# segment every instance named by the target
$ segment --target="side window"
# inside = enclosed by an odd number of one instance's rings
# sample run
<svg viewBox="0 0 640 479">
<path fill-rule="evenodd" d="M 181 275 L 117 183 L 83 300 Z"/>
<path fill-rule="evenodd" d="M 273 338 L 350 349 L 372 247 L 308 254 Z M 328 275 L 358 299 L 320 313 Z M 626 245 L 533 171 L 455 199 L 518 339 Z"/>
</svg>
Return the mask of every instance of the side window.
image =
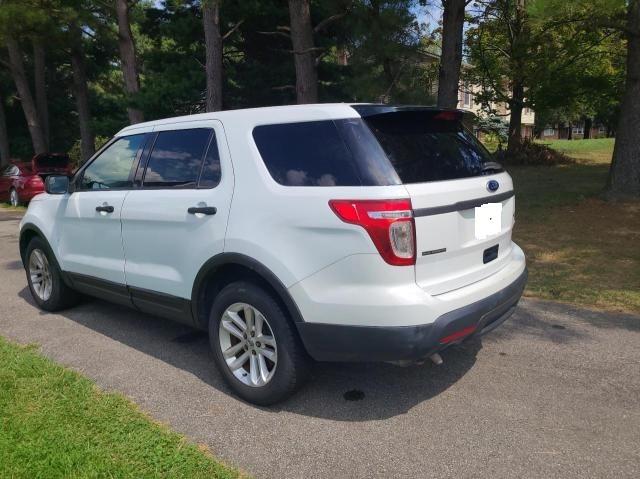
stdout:
<svg viewBox="0 0 640 479">
<path fill-rule="evenodd" d="M 143 187 L 170 188 L 195 188 L 200 174 L 203 158 L 212 130 L 205 128 L 191 129 L 159 132 L 148 161 L 143 182 Z"/>
<path fill-rule="evenodd" d="M 361 119 L 347 119 L 343 120 L 328 120 L 282 124 L 262 125 L 254 128 L 253 137 L 262 158 L 269 172 L 275 181 L 284 186 L 311 186 L 315 187 L 338 186 L 369 186 L 398 184 L 399 180 L 377 141 Z"/>
<path fill-rule="evenodd" d="M 219 184 L 221 177 L 221 169 L 219 152 L 215 134 L 213 133 L 205 158 L 204 163 L 198 184 L 198 188 L 213 188 Z"/>
<path fill-rule="evenodd" d="M 88 166 L 83 172 L 81 181 L 79 186 L 81 190 L 87 190 L 121 188 L 126 188 L 131 186 L 130 173 L 136 157 L 137 152 L 142 145 L 146 134 L 139 134 L 123 137 L 118 139 L 114 142 L 93 161 Z"/>
</svg>

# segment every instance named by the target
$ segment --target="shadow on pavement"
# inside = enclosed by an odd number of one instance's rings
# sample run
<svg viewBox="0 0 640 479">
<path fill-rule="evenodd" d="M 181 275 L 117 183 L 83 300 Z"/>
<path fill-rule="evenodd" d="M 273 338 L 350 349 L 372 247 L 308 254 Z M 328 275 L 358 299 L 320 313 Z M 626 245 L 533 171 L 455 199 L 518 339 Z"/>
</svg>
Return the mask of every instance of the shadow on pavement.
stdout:
<svg viewBox="0 0 640 479">
<path fill-rule="evenodd" d="M 455 346 L 442 353 L 444 365 L 436 366 L 429 362 L 418 366 L 403 367 L 379 363 L 317 363 L 307 384 L 290 399 L 264 411 L 287 411 L 301 415 L 343 421 L 366 421 L 384 419 L 406 413 L 417 404 L 435 397 L 453 385 L 471 369 L 482 346 L 480 340 L 472 340 L 462 345 Z M 215 367 L 206 334 L 183 325 L 137 312 L 130 309 L 98 300 L 89 299 L 75 308 L 59 313 L 70 320 L 110 338 L 192 374 L 209 385 L 227 394 L 232 394 Z M 27 287 L 18 294 L 21 298 L 35 305 Z"/>
</svg>

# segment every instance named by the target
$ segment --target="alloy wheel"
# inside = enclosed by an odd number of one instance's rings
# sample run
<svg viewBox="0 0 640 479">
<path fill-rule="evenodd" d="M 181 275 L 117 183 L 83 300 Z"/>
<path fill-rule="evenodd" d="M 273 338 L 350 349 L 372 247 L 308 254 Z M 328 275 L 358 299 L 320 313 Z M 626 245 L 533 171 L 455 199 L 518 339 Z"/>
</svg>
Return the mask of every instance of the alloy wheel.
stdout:
<svg viewBox="0 0 640 479">
<path fill-rule="evenodd" d="M 272 329 L 264 315 L 251 305 L 244 303 L 234 303 L 227 308 L 222 316 L 219 327 L 219 343 L 223 356 L 228 368 L 237 379 L 244 384 L 251 387 L 261 387 L 265 385 L 273 378 L 277 365 L 277 351 L 276 340 Z"/>
<path fill-rule="evenodd" d="M 31 253 L 29 260 L 29 273 L 33 289 L 38 298 L 42 301 L 47 301 L 51 296 L 53 284 L 53 278 L 51 272 L 49 261 L 43 251 L 39 249 L 34 249 Z"/>
</svg>

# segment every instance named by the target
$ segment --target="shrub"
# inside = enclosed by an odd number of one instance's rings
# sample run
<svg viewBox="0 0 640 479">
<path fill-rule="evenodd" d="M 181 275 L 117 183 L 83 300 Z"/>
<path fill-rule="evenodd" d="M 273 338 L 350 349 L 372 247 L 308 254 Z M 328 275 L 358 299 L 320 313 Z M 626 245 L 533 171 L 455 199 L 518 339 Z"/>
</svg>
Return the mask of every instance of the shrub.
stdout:
<svg viewBox="0 0 640 479">
<path fill-rule="evenodd" d="M 574 163 L 574 160 L 566 155 L 543 144 L 536 143 L 528 139 L 523 139 L 521 143 L 515 150 L 511 152 L 499 148 L 495 153 L 496 160 L 503 164 L 512 165 L 533 165 L 550 166 L 560 164 L 569 164 Z"/>
</svg>

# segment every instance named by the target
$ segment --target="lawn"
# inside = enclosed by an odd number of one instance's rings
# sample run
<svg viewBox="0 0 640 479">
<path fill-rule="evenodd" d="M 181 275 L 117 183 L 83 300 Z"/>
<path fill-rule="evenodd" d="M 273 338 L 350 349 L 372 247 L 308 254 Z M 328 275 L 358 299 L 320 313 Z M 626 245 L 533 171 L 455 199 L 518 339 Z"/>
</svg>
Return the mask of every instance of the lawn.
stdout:
<svg viewBox="0 0 640 479">
<path fill-rule="evenodd" d="M 590 140 L 561 140 L 544 142 L 577 160 L 574 164 L 549 167 L 508 167 L 514 179 L 517 194 L 514 238 L 526 251 L 530 272 L 529 281 L 525 295 L 611 310 L 640 313 L 640 202 L 607 202 L 601 198 L 613 149 L 613 139 L 594 139 Z"/>
<path fill-rule="evenodd" d="M 159 477 L 176 478 L 237 478 L 239 473 L 219 463 L 204 450 L 163 426 L 152 421 L 120 394 L 102 392 L 89 380 L 44 358 L 34 347 L 21 347 L 0 339 L 0 478 L 57 478 L 84 477 L 135 478 Z"/>
</svg>

